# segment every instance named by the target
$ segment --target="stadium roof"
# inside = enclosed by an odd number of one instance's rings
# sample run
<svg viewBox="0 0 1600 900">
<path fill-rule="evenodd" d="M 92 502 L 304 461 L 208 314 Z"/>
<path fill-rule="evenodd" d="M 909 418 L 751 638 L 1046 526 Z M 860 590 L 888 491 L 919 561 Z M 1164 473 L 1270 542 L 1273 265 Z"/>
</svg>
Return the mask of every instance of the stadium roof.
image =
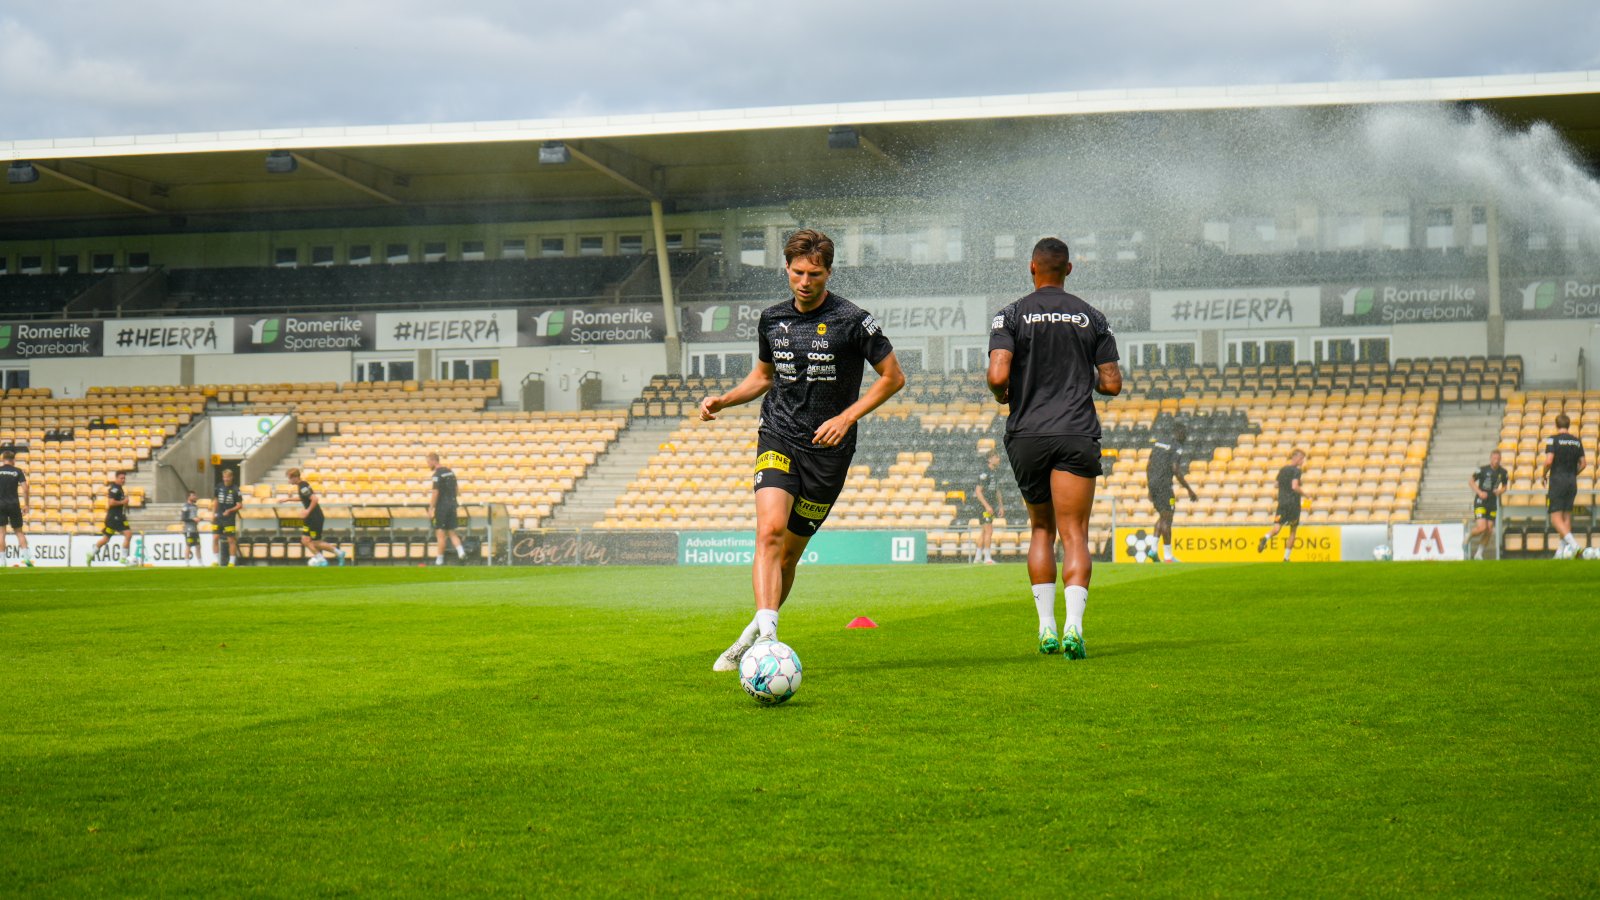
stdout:
<svg viewBox="0 0 1600 900">
<path fill-rule="evenodd" d="M 1600 71 L 1385 81 L 1049 93 L 914 101 L 893 101 L 542 120 L 280 129 L 163 135 L 0 141 L 0 162 L 30 162 L 41 174 L 35 183 L 0 185 L 0 239 L 243 228 L 412 224 L 431 221 L 566 218 L 636 213 L 651 194 L 682 210 L 828 197 L 865 168 L 891 173 L 978 138 L 1002 124 L 1017 135 L 1058 126 L 1062 118 L 1115 114 L 1446 103 L 1476 105 L 1514 126 L 1545 120 L 1592 166 L 1600 167 Z M 567 165 L 540 165 L 536 148 L 546 141 L 564 141 L 578 156 Z M 857 129 L 861 152 L 830 151 L 826 132 L 834 126 Z M 265 153 L 291 151 L 300 165 L 291 175 L 267 173 Z"/>
</svg>

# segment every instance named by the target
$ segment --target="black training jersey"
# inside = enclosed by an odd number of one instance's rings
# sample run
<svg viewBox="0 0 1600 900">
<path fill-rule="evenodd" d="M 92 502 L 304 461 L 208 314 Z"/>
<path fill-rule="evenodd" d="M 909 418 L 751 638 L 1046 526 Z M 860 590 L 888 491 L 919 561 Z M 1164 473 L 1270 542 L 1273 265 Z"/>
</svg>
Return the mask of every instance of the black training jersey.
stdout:
<svg viewBox="0 0 1600 900">
<path fill-rule="evenodd" d="M 199 509 L 196 503 L 190 502 L 186 502 L 182 508 L 181 514 L 183 527 L 186 534 L 191 534 L 198 533 L 199 525 L 199 519 L 198 517 Z"/>
<path fill-rule="evenodd" d="M 112 483 L 108 487 L 108 499 L 112 501 L 122 501 L 126 499 L 125 491 L 122 486 Z M 108 520 L 121 518 L 126 515 L 127 507 L 123 506 L 108 506 L 106 514 Z"/>
<path fill-rule="evenodd" d="M 457 506 L 457 482 L 455 474 L 449 468 L 441 466 L 433 471 L 431 478 L 432 487 L 438 494 L 437 504 L 438 508 L 447 508 Z"/>
<path fill-rule="evenodd" d="M 0 504 L 15 505 L 20 503 L 19 486 L 27 481 L 25 474 L 19 468 L 9 464 L 0 465 Z"/>
<path fill-rule="evenodd" d="M 859 398 L 864 366 L 880 364 L 894 349 L 876 320 L 864 310 L 830 291 L 818 307 L 807 313 L 798 312 L 791 298 L 762 310 L 758 325 L 758 353 L 760 361 L 774 365 L 774 381 L 762 404 L 759 430 L 779 443 L 817 455 L 848 456 L 856 449 L 856 430 L 854 426 L 836 447 L 820 447 L 811 443 L 816 431 L 824 422 L 840 414 Z"/>
<path fill-rule="evenodd" d="M 216 490 L 214 497 L 214 511 L 217 516 L 229 518 L 238 513 L 230 513 L 226 511 L 242 503 L 242 493 L 239 487 L 219 485 Z"/>
<path fill-rule="evenodd" d="M 1585 459 L 1585 453 L 1581 443 L 1577 437 L 1566 433 L 1553 435 L 1546 443 L 1545 452 L 1554 456 L 1553 464 L 1550 469 L 1550 480 L 1555 481 L 1575 481 L 1579 468 L 1579 463 Z"/>
<path fill-rule="evenodd" d="M 1154 441 L 1147 466 L 1147 482 L 1151 487 L 1164 490 L 1169 489 L 1175 474 L 1183 471 L 1185 449 L 1182 443 L 1172 439 Z"/>
<path fill-rule="evenodd" d="M 1277 475 L 1278 501 L 1281 505 L 1298 504 L 1299 494 L 1294 488 L 1294 482 L 1302 477 L 1302 468 L 1292 465 L 1285 465 Z"/>
<path fill-rule="evenodd" d="M 1484 465 L 1474 472 L 1473 479 L 1478 489 L 1483 491 L 1493 499 L 1496 491 L 1500 487 L 1509 484 L 1509 475 L 1507 470 L 1501 466 Z"/>
<path fill-rule="evenodd" d="M 1084 436 L 1100 439 L 1102 429 L 1093 403 L 1099 365 L 1119 360 L 1115 337 L 1106 317 L 1089 303 L 1059 287 L 1046 286 L 1004 307 L 992 320 L 989 351 L 1006 350 L 1013 352 L 1009 386 L 1010 413 L 1006 426 L 1007 434 Z"/>
<path fill-rule="evenodd" d="M 304 508 L 310 508 L 312 504 L 314 495 L 314 491 L 311 485 L 305 481 L 301 481 L 298 486 L 298 497 Z"/>
<path fill-rule="evenodd" d="M 969 499 L 977 504 L 977 489 L 982 489 L 984 496 L 992 507 L 998 509 L 999 505 L 998 486 L 998 481 L 991 470 L 984 468 L 976 477 L 972 494 Z"/>
</svg>

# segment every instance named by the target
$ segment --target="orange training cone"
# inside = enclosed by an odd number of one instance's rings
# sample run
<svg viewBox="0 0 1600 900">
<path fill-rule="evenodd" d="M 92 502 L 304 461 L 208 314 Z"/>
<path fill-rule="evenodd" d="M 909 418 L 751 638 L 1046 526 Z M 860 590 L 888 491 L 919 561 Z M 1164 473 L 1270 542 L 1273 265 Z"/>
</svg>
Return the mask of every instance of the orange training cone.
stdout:
<svg viewBox="0 0 1600 900">
<path fill-rule="evenodd" d="M 850 628 L 876 628 L 877 626 L 873 620 L 867 617 L 862 616 L 854 619 L 845 627 Z"/>
</svg>

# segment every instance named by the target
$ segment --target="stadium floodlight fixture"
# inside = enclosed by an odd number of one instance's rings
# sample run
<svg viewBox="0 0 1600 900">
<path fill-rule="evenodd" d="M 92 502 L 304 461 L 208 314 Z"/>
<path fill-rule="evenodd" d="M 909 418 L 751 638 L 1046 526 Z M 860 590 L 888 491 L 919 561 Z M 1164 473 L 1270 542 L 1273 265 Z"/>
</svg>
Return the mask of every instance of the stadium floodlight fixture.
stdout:
<svg viewBox="0 0 1600 900">
<path fill-rule="evenodd" d="M 25 184 L 37 182 L 40 176 L 36 167 L 30 161 L 15 161 L 10 163 L 7 172 L 7 182 L 11 184 Z"/>
<path fill-rule="evenodd" d="M 538 152 L 538 160 L 541 165 L 557 165 L 569 163 L 571 157 L 571 153 L 563 141 L 545 141 L 541 145 Z"/>
<path fill-rule="evenodd" d="M 265 163 L 267 172 L 273 174 L 287 174 L 295 172 L 298 167 L 298 162 L 290 151 L 277 150 L 268 152 Z"/>
<path fill-rule="evenodd" d="M 828 146 L 830 150 L 847 150 L 858 149 L 861 145 L 861 139 L 857 130 L 851 126 L 831 126 L 828 131 Z"/>
</svg>

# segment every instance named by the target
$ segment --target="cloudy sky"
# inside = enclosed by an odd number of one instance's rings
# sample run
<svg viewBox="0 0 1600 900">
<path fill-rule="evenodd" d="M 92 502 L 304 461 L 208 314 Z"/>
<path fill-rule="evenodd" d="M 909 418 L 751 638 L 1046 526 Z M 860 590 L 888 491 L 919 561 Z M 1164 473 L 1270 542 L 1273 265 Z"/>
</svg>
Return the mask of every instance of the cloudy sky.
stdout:
<svg viewBox="0 0 1600 900">
<path fill-rule="evenodd" d="M 0 140 L 306 126 L 485 120 L 1049 91 L 1600 70 L 1600 4 L 1590 0 L 1306 0 L 1266 14 L 1255 0 L 1177 3 L 1130 0 L 1079 2 L 844 0 L 617 0 L 604 4 L 511 0 L 281 0 L 181 2 L 177 0 L 0 0 Z"/>
</svg>

